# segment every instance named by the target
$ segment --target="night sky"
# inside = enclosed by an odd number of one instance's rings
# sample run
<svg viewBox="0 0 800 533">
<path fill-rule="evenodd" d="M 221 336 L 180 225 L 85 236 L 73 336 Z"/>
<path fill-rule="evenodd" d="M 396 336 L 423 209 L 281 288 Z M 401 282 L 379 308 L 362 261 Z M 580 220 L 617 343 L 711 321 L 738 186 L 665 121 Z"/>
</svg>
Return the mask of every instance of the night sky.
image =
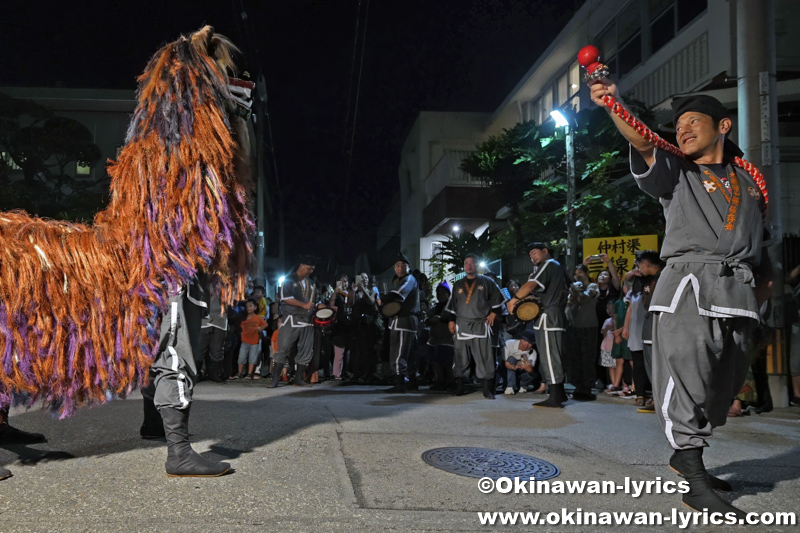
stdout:
<svg viewBox="0 0 800 533">
<path fill-rule="evenodd" d="M 124 2 L 90 1 L 5 2 L 0 19 L 0 39 L 4 50 L 0 71 L 0 86 L 89 87 L 135 90 L 135 78 L 160 45 L 207 23 L 228 36 L 245 51 L 244 67 L 254 75 L 261 69 L 266 80 L 275 158 L 286 211 L 289 260 L 299 253 L 311 252 L 322 258 L 333 257 L 341 264 L 351 264 L 357 253 L 375 249 L 375 227 L 382 221 L 398 188 L 397 172 L 400 149 L 419 111 L 494 111 L 571 17 L 583 0 L 538 1 L 532 0 L 271 0 Z M 359 69 L 361 78 L 349 181 L 347 174 Z"/>
</svg>

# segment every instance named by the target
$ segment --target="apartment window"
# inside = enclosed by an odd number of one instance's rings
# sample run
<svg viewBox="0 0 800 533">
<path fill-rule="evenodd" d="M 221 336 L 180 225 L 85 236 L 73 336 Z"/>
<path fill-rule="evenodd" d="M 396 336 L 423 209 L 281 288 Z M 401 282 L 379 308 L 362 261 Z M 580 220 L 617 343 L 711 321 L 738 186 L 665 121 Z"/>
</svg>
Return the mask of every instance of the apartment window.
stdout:
<svg viewBox="0 0 800 533">
<path fill-rule="evenodd" d="M 77 162 L 76 165 L 76 175 L 79 176 L 86 176 L 91 174 L 91 167 L 90 165 L 86 165 L 79 162 Z"/>
<path fill-rule="evenodd" d="M 541 99 L 542 101 L 542 123 L 548 117 L 550 113 L 553 109 L 553 95 L 552 88 L 548 87 L 543 94 Z"/>
<path fill-rule="evenodd" d="M 664 46 L 675 37 L 678 31 L 690 23 L 707 9 L 707 0 L 648 0 L 648 13 L 650 18 L 651 38 L 651 51 L 655 52 Z"/>
<path fill-rule="evenodd" d="M 679 30 L 687 25 L 707 9 L 708 0 L 677 0 L 677 27 Z"/>
<path fill-rule="evenodd" d="M 567 83 L 568 73 L 566 72 L 557 78 L 555 86 L 556 92 L 556 100 L 555 104 L 557 108 L 562 105 L 566 102 L 568 97 L 567 92 L 568 85 Z"/>
<path fill-rule="evenodd" d="M 620 76 L 625 75 L 641 62 L 642 58 L 641 27 L 641 22 L 640 11 L 637 3 L 629 3 L 617 16 L 615 21 L 618 47 L 618 67 Z"/>
<path fill-rule="evenodd" d="M 534 121 L 538 124 L 541 124 L 542 121 L 541 116 L 541 98 L 538 98 L 531 102 L 531 115 L 530 119 Z"/>
<path fill-rule="evenodd" d="M 581 75 L 579 63 L 577 61 L 571 65 L 568 74 L 568 101 L 575 107 L 575 111 L 580 111 L 580 99 L 577 95 L 579 94 L 581 83 Z"/>
</svg>

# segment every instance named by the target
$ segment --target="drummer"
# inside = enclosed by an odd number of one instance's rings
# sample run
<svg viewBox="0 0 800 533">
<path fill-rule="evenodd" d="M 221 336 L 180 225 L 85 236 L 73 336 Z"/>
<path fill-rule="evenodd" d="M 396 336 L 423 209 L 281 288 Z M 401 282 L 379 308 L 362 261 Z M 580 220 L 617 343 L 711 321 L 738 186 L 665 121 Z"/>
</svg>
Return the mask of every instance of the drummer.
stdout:
<svg viewBox="0 0 800 533">
<path fill-rule="evenodd" d="M 409 259 L 400 252 L 394 265 L 393 290 L 381 297 L 381 301 L 385 305 L 390 302 L 401 302 L 400 311 L 390 319 L 389 330 L 390 335 L 389 360 L 394 365 L 395 379 L 395 386 L 385 391 L 392 393 L 406 393 L 405 379 L 408 372 L 408 365 L 412 344 L 415 340 L 418 327 L 418 320 L 417 316 L 420 311 L 419 294 L 419 287 L 416 279 L 411 273 Z"/>
<path fill-rule="evenodd" d="M 277 388 L 283 368 L 293 350 L 297 350 L 296 358 L 297 370 L 295 376 L 294 385 L 301 387 L 310 387 L 303 379 L 307 366 L 312 362 L 313 354 L 314 323 L 311 317 L 313 312 L 316 308 L 314 283 L 309 277 L 315 270 L 315 261 L 313 257 L 308 256 L 302 258 L 294 271 L 286 277 L 280 288 L 280 315 L 284 318 L 280 327 L 278 349 L 273 357 L 272 380 L 268 388 Z"/>
<path fill-rule="evenodd" d="M 564 390 L 564 377 L 561 358 L 563 338 L 567 323 L 565 314 L 568 286 L 567 274 L 561 264 L 552 257 L 546 244 L 539 242 L 528 244 L 528 250 L 534 269 L 527 282 L 517 291 L 516 296 L 509 301 L 508 308 L 512 313 L 520 299 L 532 294 L 539 298 L 542 310 L 533 322 L 533 327 L 536 339 L 542 373 L 548 384 L 550 395 L 547 400 L 534 404 L 535 407 L 560 407 L 568 400 Z"/>
</svg>

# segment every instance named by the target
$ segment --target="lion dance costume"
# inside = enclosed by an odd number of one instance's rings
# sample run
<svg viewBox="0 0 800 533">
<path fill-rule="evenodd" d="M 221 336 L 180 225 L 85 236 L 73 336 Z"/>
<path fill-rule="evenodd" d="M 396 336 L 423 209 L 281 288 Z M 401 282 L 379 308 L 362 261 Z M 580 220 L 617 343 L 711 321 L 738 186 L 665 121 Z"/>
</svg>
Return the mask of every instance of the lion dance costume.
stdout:
<svg viewBox="0 0 800 533">
<path fill-rule="evenodd" d="M 166 45 L 155 54 L 138 80 L 138 103 L 117 161 L 110 161 L 111 197 L 108 207 L 96 215 L 91 225 L 45 220 L 17 211 L 0 214 L 0 408 L 7 437 L 40 442 L 44 437 L 18 431 L 7 425 L 8 407 L 14 402 L 42 402 L 65 419 L 81 405 L 100 404 L 150 382 L 169 445 L 167 472 L 172 475 L 220 475 L 230 467 L 225 463 L 214 463 L 197 455 L 188 443 L 188 417 L 194 371 L 183 304 L 187 288 L 202 276 L 224 303 L 243 293 L 252 254 L 249 236 L 253 229 L 246 176 L 247 129 L 236 112 L 249 96 L 249 91 L 231 92 L 243 83 L 227 76 L 234 73 L 234 44 L 208 26 Z"/>
</svg>

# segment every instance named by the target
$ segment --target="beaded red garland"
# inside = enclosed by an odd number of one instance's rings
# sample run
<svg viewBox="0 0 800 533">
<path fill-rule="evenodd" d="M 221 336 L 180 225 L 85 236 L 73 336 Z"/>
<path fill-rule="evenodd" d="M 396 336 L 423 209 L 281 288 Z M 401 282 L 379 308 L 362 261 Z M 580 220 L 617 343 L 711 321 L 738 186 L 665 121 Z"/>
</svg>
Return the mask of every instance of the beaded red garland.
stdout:
<svg viewBox="0 0 800 533">
<path fill-rule="evenodd" d="M 623 106 L 611 95 L 604 96 L 604 104 L 613 112 L 622 119 L 646 140 L 658 148 L 681 158 L 685 158 L 685 154 L 677 147 L 662 138 L 640 121 L 628 110 Z M 740 157 L 734 159 L 735 164 L 743 169 L 751 175 L 762 193 L 764 200 L 764 209 L 761 215 L 765 216 L 767 207 L 769 202 L 766 184 L 763 175 L 758 168 L 748 161 Z"/>
<path fill-rule="evenodd" d="M 685 159 L 685 154 L 677 147 L 662 138 L 641 122 L 628 110 L 612 96 L 606 95 L 603 103 L 613 112 L 622 119 L 646 140 L 658 148 Z M 578 55 L 578 61 L 587 71 L 584 79 L 591 84 L 598 83 L 599 78 L 607 75 L 608 67 L 600 63 L 600 53 L 596 47 L 590 45 L 583 48 Z M 769 202 L 766 184 L 762 173 L 751 163 L 737 156 L 734 160 L 735 164 L 750 174 L 759 188 L 764 198 L 764 205 L 761 216 L 766 217 L 766 210 Z"/>
</svg>

